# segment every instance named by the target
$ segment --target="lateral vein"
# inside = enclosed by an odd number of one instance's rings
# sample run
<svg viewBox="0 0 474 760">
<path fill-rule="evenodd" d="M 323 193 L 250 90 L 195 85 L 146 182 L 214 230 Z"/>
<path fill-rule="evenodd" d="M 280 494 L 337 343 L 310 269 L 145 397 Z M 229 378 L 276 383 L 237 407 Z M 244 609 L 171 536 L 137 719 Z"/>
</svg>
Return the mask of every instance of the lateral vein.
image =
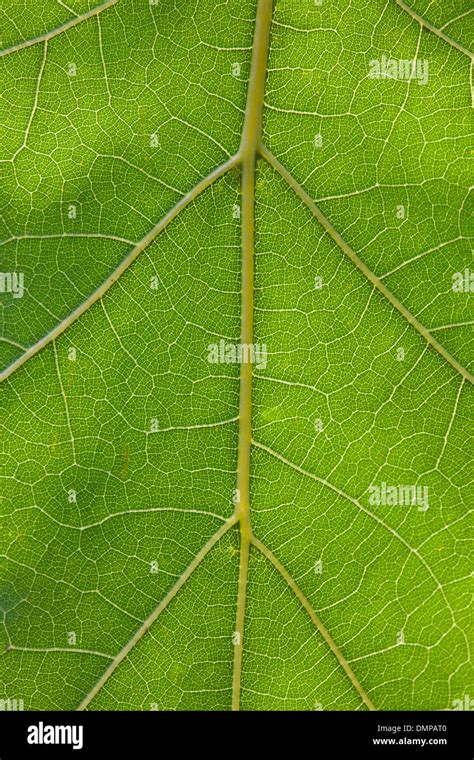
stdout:
<svg viewBox="0 0 474 760">
<path fill-rule="evenodd" d="M 114 672 L 156 620 L 159 616 L 166 608 L 206 556 L 220 539 L 237 521 L 235 514 L 219 528 L 197 554 L 167 594 L 116 656 L 89 693 L 82 701 L 77 709 L 79 711 L 85 710 Z"/>
<path fill-rule="evenodd" d="M 95 7 L 83 14 L 68 21 L 56 28 L 34 38 L 22 42 L 0 51 L 0 58 L 12 53 L 51 39 L 70 29 L 80 23 L 94 16 L 111 7 L 119 1 L 117 0 L 107 0 L 107 2 Z"/>
<path fill-rule="evenodd" d="M 417 548 L 413 547 L 398 531 L 368 509 L 358 500 L 345 492 L 325 479 L 320 477 L 296 464 L 266 445 L 252 439 L 252 444 L 274 457 L 290 468 L 328 488 L 355 506 L 362 512 L 371 518 L 405 546 L 406 549 L 417 558 L 424 567 L 436 585 L 436 589 L 440 592 L 450 613 L 453 625 L 456 625 L 454 611 L 444 591 L 444 589 L 439 579 Z"/>
<path fill-rule="evenodd" d="M 306 611 L 317 629 L 335 656 L 337 660 L 350 680 L 368 709 L 372 711 L 376 710 L 375 706 L 360 683 L 348 662 L 332 638 L 329 632 L 317 615 L 312 605 L 291 575 L 266 545 L 253 536 L 252 543 L 273 565 L 286 582 Z"/>
<path fill-rule="evenodd" d="M 83 302 L 49 332 L 33 345 L 21 356 L 0 374 L 0 383 L 12 375 L 15 371 L 39 351 L 60 335 L 87 310 L 102 297 L 139 255 L 167 226 L 177 215 L 206 189 L 225 174 L 239 162 L 238 156 L 234 156 L 213 171 L 178 201 L 174 207 L 163 217 L 127 255 L 106 280 Z"/>
<path fill-rule="evenodd" d="M 442 29 L 436 27 L 415 11 L 403 0 L 395 0 L 396 3 L 408 14 L 422 26 L 465 55 L 472 60 L 474 57 L 473 53 L 443 32 Z"/>
<path fill-rule="evenodd" d="M 402 315 L 420 334 L 463 378 L 474 384 L 474 376 L 456 360 L 419 320 L 406 308 L 386 286 L 382 281 L 380 277 L 376 276 L 345 241 L 340 234 L 322 212 L 310 196 L 287 169 L 278 160 L 265 145 L 261 144 L 259 148 L 260 155 L 283 177 L 296 194 L 310 210 L 326 231 L 342 250 L 373 285 Z"/>
</svg>

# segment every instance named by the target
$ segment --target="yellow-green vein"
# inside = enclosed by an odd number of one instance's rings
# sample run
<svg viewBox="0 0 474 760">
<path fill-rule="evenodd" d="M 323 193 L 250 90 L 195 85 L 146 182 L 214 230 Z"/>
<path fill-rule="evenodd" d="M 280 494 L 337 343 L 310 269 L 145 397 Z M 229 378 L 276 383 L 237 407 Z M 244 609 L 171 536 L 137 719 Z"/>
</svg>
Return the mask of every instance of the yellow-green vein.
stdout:
<svg viewBox="0 0 474 760">
<path fill-rule="evenodd" d="M 12 53 L 51 39 L 70 29 L 80 23 L 106 10 L 116 4 L 119 0 L 106 0 L 108 1 L 68 21 L 56 28 L 34 38 L 26 40 L 8 48 L 0 50 L 0 58 Z"/>
<path fill-rule="evenodd" d="M 448 363 L 464 378 L 474 384 L 474 376 L 453 357 L 436 339 L 431 333 L 396 297 L 386 286 L 379 277 L 377 277 L 346 242 L 325 216 L 310 196 L 287 169 L 277 159 L 265 145 L 260 144 L 259 151 L 261 155 L 286 181 L 296 194 L 310 210 L 326 231 L 342 250 L 373 285 L 405 318 Z"/>
<path fill-rule="evenodd" d="M 250 346 L 253 342 L 254 239 L 255 189 L 255 167 L 258 148 L 261 139 L 263 106 L 272 13 L 272 0 L 259 0 L 255 27 L 252 60 L 243 130 L 239 154 L 242 164 L 242 262 L 241 343 Z M 250 516 L 250 462 L 252 395 L 252 362 L 242 362 L 240 377 L 239 428 L 236 515 L 240 522 L 240 558 L 235 638 L 232 696 L 232 710 L 238 710 L 240 706 L 241 676 L 248 565 L 251 535 Z"/>
<path fill-rule="evenodd" d="M 312 605 L 289 573 L 277 558 L 266 545 L 259 540 L 253 537 L 252 544 L 269 560 L 284 579 L 294 594 L 300 602 L 308 614 L 317 629 L 335 656 L 338 662 L 359 694 L 362 700 L 369 710 L 377 710 L 360 683 L 348 662 L 315 612 Z"/>
</svg>

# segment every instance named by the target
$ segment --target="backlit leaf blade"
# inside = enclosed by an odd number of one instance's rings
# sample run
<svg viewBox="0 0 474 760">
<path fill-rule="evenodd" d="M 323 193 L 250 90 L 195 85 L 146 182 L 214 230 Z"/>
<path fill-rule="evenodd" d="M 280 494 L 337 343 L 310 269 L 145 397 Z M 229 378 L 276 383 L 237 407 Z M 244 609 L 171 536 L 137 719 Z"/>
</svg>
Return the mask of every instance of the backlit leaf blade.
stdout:
<svg viewBox="0 0 474 760">
<path fill-rule="evenodd" d="M 471 128 L 467 36 L 458 32 L 468 4 L 451 2 L 440 11 L 399 2 L 237 2 L 119 0 L 101 5 L 47 3 L 42 12 L 6 27 L 0 66 L 5 147 L 2 151 L 2 379 L 2 493 L 0 508 L 1 699 L 20 699 L 25 709 L 156 710 L 305 710 L 466 709 L 472 690 L 472 552 L 471 373 L 469 142 Z M 12 273 L 24 274 L 25 293 L 14 292 Z"/>
</svg>

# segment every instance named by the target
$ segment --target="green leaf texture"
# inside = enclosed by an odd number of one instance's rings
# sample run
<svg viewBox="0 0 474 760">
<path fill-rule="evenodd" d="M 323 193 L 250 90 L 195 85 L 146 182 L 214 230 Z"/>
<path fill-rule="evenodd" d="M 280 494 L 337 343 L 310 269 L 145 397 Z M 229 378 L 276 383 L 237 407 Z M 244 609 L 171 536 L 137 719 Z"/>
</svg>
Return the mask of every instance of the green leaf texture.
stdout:
<svg viewBox="0 0 474 760">
<path fill-rule="evenodd" d="M 473 694 L 472 647 L 472 397 L 472 201 L 469 194 L 472 121 L 469 75 L 473 32 L 471 3 L 386 0 L 109 0 L 98 7 L 90 0 L 9 1 L 0 8 L 1 233 L 0 326 L 2 489 L 0 505 L 0 699 L 23 699 L 25 709 L 160 710 L 454 710 Z"/>
</svg>

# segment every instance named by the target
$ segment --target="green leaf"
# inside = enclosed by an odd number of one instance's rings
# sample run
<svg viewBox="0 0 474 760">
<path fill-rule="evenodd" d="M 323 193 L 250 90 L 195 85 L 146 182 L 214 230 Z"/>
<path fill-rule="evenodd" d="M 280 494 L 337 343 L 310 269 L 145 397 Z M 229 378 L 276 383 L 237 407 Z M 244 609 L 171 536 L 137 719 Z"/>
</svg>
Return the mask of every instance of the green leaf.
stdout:
<svg viewBox="0 0 474 760">
<path fill-rule="evenodd" d="M 25 709 L 166 710 L 367 710 L 460 709 L 474 692 L 472 665 L 471 481 L 470 442 L 472 336 L 469 168 L 471 123 L 469 80 L 469 4 L 463 0 L 442 3 L 365 0 L 238 0 L 215 4 L 209 0 L 110 0 L 97 8 L 89 0 L 47 1 L 33 13 L 17 0 L 1 11 L 3 33 L 0 59 L 2 307 L 1 354 L 2 496 L 0 506 L 1 699 L 23 700 Z"/>
</svg>

